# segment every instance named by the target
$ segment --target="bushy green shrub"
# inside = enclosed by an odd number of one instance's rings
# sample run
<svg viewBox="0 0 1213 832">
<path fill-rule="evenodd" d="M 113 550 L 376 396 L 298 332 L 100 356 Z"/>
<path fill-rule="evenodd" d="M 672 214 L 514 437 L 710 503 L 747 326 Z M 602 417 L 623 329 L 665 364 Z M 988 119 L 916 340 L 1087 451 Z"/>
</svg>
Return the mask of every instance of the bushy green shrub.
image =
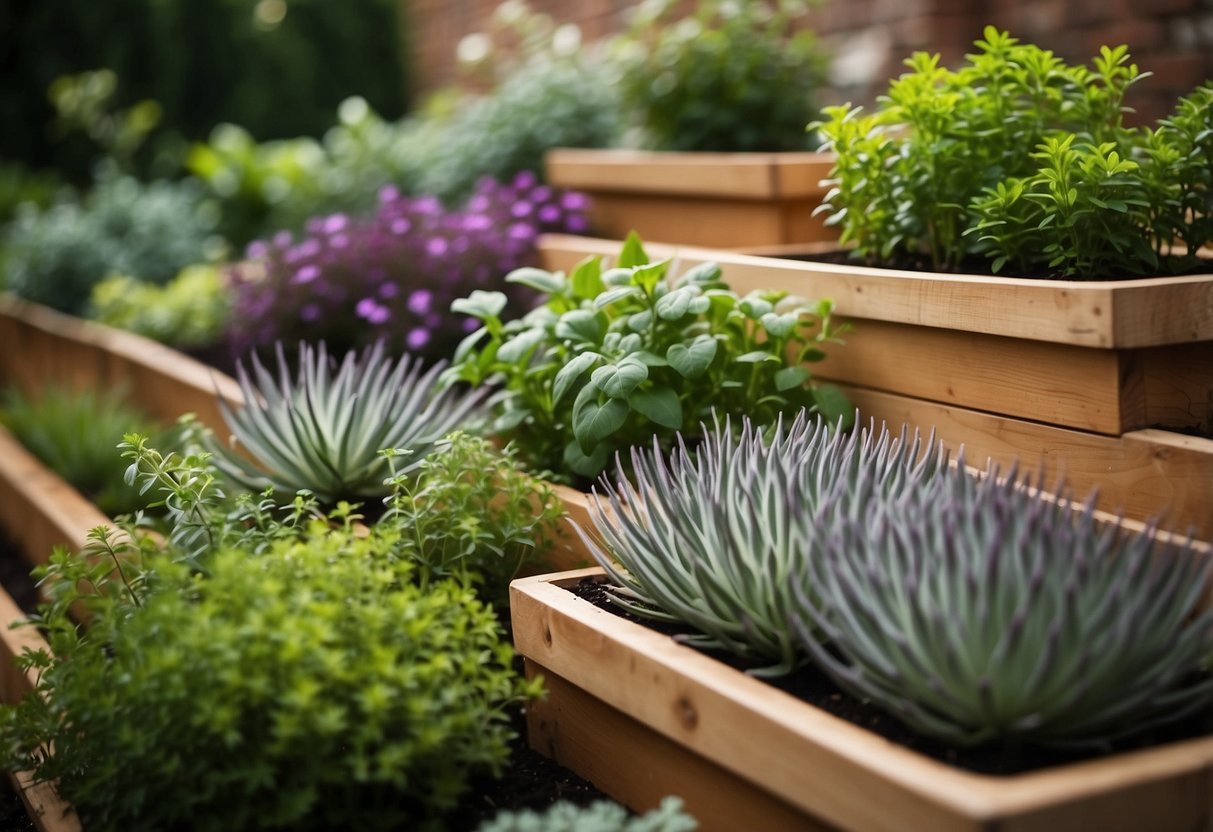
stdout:
<svg viewBox="0 0 1213 832">
<path fill-rule="evenodd" d="M 212 265 L 188 266 L 162 286 L 123 275 L 111 275 L 94 286 L 88 312 L 90 317 L 108 325 L 134 332 L 179 349 L 203 348 L 219 343 L 230 311 L 230 303 L 220 267 Z"/>
<path fill-rule="evenodd" d="M 523 267 L 505 278 L 543 293 L 543 303 L 519 320 L 503 321 L 507 298 L 500 292 L 476 291 L 451 307 L 480 321 L 482 326 L 462 342 L 444 381 L 498 386 L 491 399 L 494 432 L 516 443 L 523 460 L 535 470 L 550 470 L 561 478 L 594 477 L 608 465 L 615 453 L 636 445 L 648 446 L 654 437 L 667 449 L 679 429 L 692 435 L 716 413 L 723 417 L 748 415 L 763 425 L 808 406 L 832 422 L 851 415 L 844 396 L 830 385 L 810 385 L 811 375 L 804 362 L 823 359 L 823 346 L 834 339 L 828 300 L 812 303 L 786 298 L 779 292 L 754 292 L 742 298 L 727 289 L 716 264 L 706 263 L 672 277 L 670 261 L 650 262 L 637 237 L 630 235 L 614 269 L 604 270 L 598 256 L 582 261 L 570 275 Z"/>
<path fill-rule="evenodd" d="M 21 212 L 7 233 L 7 288 L 20 296 L 75 315 L 84 311 L 94 285 L 110 273 L 128 274 L 153 283 L 165 283 L 187 265 L 208 261 L 222 250 L 213 235 L 214 216 L 203 207 L 199 190 L 191 184 L 162 181 L 143 183 L 129 177 L 108 176 L 82 201 L 61 203 L 43 212 L 30 208 Z"/>
<path fill-rule="evenodd" d="M 0 404 L 0 420 L 28 450 L 111 517 L 137 510 L 143 503 L 139 493 L 124 481 L 125 464 L 117 447 L 127 432 L 150 430 L 152 420 L 129 404 L 124 391 L 47 387 L 36 397 L 26 396 L 15 388 L 7 389 Z"/>
<path fill-rule="evenodd" d="M 280 541 L 261 556 L 237 548 L 213 551 L 201 576 L 161 556 L 143 554 L 144 580 L 128 588 L 118 577 L 100 578 L 107 603 L 93 602 L 94 622 L 82 633 L 67 617 L 63 601 L 77 594 L 76 584 L 88 562 L 60 553 L 52 563 L 47 588 L 64 612 L 47 622 L 54 656 L 27 658 L 43 668 L 38 693 L 1 712 L 0 731 L 10 767 L 35 767 L 36 777 L 57 779 L 60 792 L 78 808 L 87 829 L 354 829 L 441 828 L 441 813 L 456 806 L 474 774 L 499 770 L 508 755 L 509 728 L 502 707 L 537 691 L 517 677 L 495 617 L 465 586 L 438 579 L 419 589 L 411 562 L 386 558 L 384 540 L 318 524 L 299 541 Z"/>
<path fill-rule="evenodd" d="M 1209 171 L 1213 161 L 1213 85 L 1195 91 L 1157 130 L 1124 127 L 1124 92 L 1143 76 L 1124 48 L 1102 48 L 1090 67 L 1068 65 L 1053 54 L 989 27 L 967 64 L 954 72 L 939 66 L 939 56 L 917 53 L 907 61 L 910 71 L 893 82 L 870 116 L 851 106 L 829 107 L 818 126 L 838 158 L 825 208 L 842 228 L 840 240 L 855 243 L 857 255 L 878 260 L 928 260 L 935 268 L 960 269 L 971 258 L 985 259 L 991 271 L 1042 276 L 1102 278 L 1192 268 L 1195 250 L 1211 240 L 1213 201 Z"/>
<path fill-rule="evenodd" d="M 625 105 L 636 114 L 642 137 L 656 149 L 692 151 L 777 151 L 810 149 L 813 137 L 805 131 L 805 124 L 816 115 L 815 97 L 825 78 L 826 58 L 812 31 L 795 29 L 796 20 L 807 8 L 800 0 L 751 0 L 744 2 L 701 0 L 692 16 L 675 19 L 674 12 L 683 5 L 672 0 L 647 0 L 633 10 L 629 28 L 613 46 L 621 71 L 621 90 Z"/>
<path fill-rule="evenodd" d="M 583 807 L 566 802 L 558 803 L 543 813 L 527 810 L 516 812 L 502 812 L 479 827 L 477 832 L 692 832 L 699 827 L 696 821 L 681 810 L 681 800 L 667 796 L 658 808 L 638 817 L 631 817 L 623 806 L 609 801 L 599 801 Z"/>
</svg>

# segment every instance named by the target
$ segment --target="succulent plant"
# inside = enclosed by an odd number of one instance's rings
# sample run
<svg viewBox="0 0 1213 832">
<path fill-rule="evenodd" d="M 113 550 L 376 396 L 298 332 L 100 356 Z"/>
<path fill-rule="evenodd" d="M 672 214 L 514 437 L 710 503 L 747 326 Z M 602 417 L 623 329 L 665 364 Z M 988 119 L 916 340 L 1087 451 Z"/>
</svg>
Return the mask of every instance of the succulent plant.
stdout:
<svg viewBox="0 0 1213 832">
<path fill-rule="evenodd" d="M 651 450 L 632 449 L 633 483 L 621 475 L 613 485 L 604 475 L 605 497 L 593 492 L 591 517 L 603 544 L 579 529 L 593 555 L 618 585 L 613 591 L 620 603 L 643 616 L 687 623 L 703 633 L 686 640 L 770 663 L 751 671 L 757 675 L 776 675 L 790 670 L 806 657 L 788 623 L 793 604 L 791 586 L 805 571 L 831 527 L 848 517 L 856 517 L 873 498 L 920 487 L 947 458 L 935 441 L 867 429 L 844 434 L 803 410 L 788 424 L 781 421 L 767 431 L 744 419 L 739 433 L 718 422 L 693 454 L 681 440 L 669 460 L 656 443 Z"/>
<path fill-rule="evenodd" d="M 386 495 L 389 466 L 379 451 L 387 449 L 407 450 L 412 458 L 395 467 L 397 475 L 417 465 L 440 439 L 467 420 L 480 400 L 481 394 L 436 389 L 435 382 L 444 365 L 440 363 L 423 372 L 422 365 L 407 356 L 393 363 L 380 342 L 360 353 L 347 353 L 339 365 L 329 357 L 325 345 L 300 344 L 298 370 L 293 380 L 280 342 L 276 345 L 278 372 L 276 379 L 253 354 L 251 375 L 240 362 L 236 372 L 245 403 L 239 410 L 220 403 L 237 448 L 212 443 L 217 467 L 244 486 L 258 491 L 270 488 L 285 494 L 307 489 L 323 502 Z"/>
<path fill-rule="evenodd" d="M 1055 745 L 1097 745 L 1213 705 L 1213 678 L 1201 671 L 1213 644 L 1213 612 L 1200 606 L 1210 587 L 1211 561 L 1184 542 L 1156 541 L 1149 530 L 1135 532 L 1097 519 L 1092 500 L 1077 508 L 1063 488 L 1060 499 L 1043 498 L 1037 483 L 1013 470 L 1005 477 L 991 464 L 980 477 L 956 468 L 896 502 L 884 501 L 854 513 L 822 540 L 795 590 L 796 627 L 813 659 L 843 687 L 891 713 L 917 731 L 960 746 L 1000 740 Z"/>
</svg>

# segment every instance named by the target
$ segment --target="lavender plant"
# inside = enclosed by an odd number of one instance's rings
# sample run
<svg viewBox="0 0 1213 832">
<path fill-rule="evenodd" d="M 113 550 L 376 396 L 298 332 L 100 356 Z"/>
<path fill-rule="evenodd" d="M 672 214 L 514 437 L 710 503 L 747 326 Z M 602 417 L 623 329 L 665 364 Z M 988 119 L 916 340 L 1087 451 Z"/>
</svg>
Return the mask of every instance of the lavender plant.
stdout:
<svg viewBox="0 0 1213 832">
<path fill-rule="evenodd" d="M 280 345 L 277 378 L 253 355 L 251 376 L 242 363 L 236 369 L 245 404 L 236 411 L 221 402 L 221 408 L 237 447 L 211 442 L 217 468 L 254 493 L 269 488 L 288 495 L 304 489 L 326 503 L 388 494 L 385 480 L 393 471 L 380 451 L 387 449 L 412 456 L 402 465 L 396 464 L 393 472 L 399 474 L 415 468 L 439 440 L 466 420 L 480 401 L 481 394 L 436 389 L 436 380 L 444 365 L 440 363 L 425 370 L 421 363 L 408 357 L 392 362 L 379 342 L 360 354 L 346 353 L 339 366 L 323 345 L 301 344 L 299 367 L 294 379 Z"/>
<path fill-rule="evenodd" d="M 539 183 L 533 174 L 523 172 L 506 184 L 483 179 L 464 209 L 449 211 L 434 197 L 406 197 L 390 185 L 380 192 L 377 214 L 364 221 L 340 213 L 310 220 L 306 238 L 297 241 L 287 232 L 249 246 L 248 261 L 232 269 L 233 298 L 229 340 L 238 353 L 269 347 L 276 342 L 324 341 L 335 355 L 383 341 L 391 353 L 408 352 L 430 363 L 448 355 L 469 329 L 465 321 L 448 312 L 451 301 L 475 289 L 504 289 L 520 302 L 526 289 L 501 285 L 501 276 L 533 259 L 535 238 L 543 231 L 584 231 L 588 226 L 584 195 L 558 191 Z"/>
<path fill-rule="evenodd" d="M 997 741 L 1096 746 L 1213 705 L 1213 679 L 1205 672 L 1213 643 L 1213 611 L 1200 606 L 1210 587 L 1212 562 L 1183 543 L 1156 543 L 1148 531 L 1136 533 L 1096 520 L 1092 500 L 1078 508 L 1068 499 L 1043 499 L 1035 482 L 1012 471 L 1006 478 L 992 465 L 978 478 L 956 469 L 893 501 L 877 502 L 851 514 L 824 536 L 795 588 L 794 619 L 803 646 L 841 686 L 884 709 L 918 731 L 961 746 Z"/>
<path fill-rule="evenodd" d="M 682 441 L 669 459 L 655 442 L 651 450 L 632 449 L 633 482 L 621 473 L 613 483 L 602 477 L 606 497 L 594 492 L 590 509 L 597 537 L 579 530 L 590 551 L 617 585 L 613 591 L 620 604 L 645 617 L 687 623 L 703 633 L 687 641 L 720 648 L 767 664 L 752 671 L 760 675 L 780 675 L 804 661 L 804 653 L 787 623 L 794 604 L 790 589 L 833 529 L 848 518 L 861 517 L 867 506 L 921 487 L 947 458 L 935 441 L 869 429 L 844 434 L 802 411 L 786 425 L 781 420 L 768 433 L 744 419 L 739 435 L 726 423 L 716 423 L 694 455 Z"/>
</svg>

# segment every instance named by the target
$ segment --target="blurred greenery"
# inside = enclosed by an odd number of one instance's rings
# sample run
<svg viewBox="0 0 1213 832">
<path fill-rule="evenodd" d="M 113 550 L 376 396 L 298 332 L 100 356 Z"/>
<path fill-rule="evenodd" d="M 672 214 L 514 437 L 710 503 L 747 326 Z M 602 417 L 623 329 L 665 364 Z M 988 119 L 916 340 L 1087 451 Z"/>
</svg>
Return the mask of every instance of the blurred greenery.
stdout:
<svg viewBox="0 0 1213 832">
<path fill-rule="evenodd" d="M 5 0 L 0 6 L 0 144 L 0 158 L 20 161 L 33 168 L 54 168 L 71 181 L 85 183 L 98 150 L 96 136 L 58 118 L 47 91 L 58 78 L 104 68 L 120 78 L 111 105 L 144 123 L 151 114 L 143 102 L 155 101 L 160 109 L 157 129 L 139 158 L 144 171 L 154 170 L 157 155 L 176 156 L 185 140 L 203 139 L 219 122 L 239 123 L 260 140 L 321 133 L 332 124 L 332 112 L 348 95 L 361 95 L 380 112 L 396 118 L 407 108 L 404 34 L 395 0 L 198 0 Z"/>
</svg>

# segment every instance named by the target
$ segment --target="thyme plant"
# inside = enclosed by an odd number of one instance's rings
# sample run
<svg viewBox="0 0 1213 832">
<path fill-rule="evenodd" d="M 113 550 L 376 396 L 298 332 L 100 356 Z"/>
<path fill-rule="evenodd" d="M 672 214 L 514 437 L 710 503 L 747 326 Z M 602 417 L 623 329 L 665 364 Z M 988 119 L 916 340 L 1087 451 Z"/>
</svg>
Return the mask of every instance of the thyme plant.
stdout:
<svg viewBox="0 0 1213 832">
<path fill-rule="evenodd" d="M 1090 67 L 1069 65 L 1051 53 L 988 26 L 965 65 L 955 71 L 940 67 L 939 56 L 916 52 L 906 63 L 910 71 L 893 81 L 871 115 L 848 105 L 824 108 L 825 118 L 814 124 L 838 158 L 831 190 L 822 208 L 861 257 L 883 261 L 926 261 L 936 269 L 958 270 L 974 258 L 984 260 L 993 272 L 1076 278 L 1097 278 L 1191 269 L 1196 263 L 1193 252 L 1212 238 L 1209 164 L 1213 159 L 1213 89 L 1208 84 L 1180 102 L 1175 114 L 1152 130 L 1124 125 L 1125 92 L 1146 75 L 1131 61 L 1125 46 L 1102 47 Z"/>
</svg>

